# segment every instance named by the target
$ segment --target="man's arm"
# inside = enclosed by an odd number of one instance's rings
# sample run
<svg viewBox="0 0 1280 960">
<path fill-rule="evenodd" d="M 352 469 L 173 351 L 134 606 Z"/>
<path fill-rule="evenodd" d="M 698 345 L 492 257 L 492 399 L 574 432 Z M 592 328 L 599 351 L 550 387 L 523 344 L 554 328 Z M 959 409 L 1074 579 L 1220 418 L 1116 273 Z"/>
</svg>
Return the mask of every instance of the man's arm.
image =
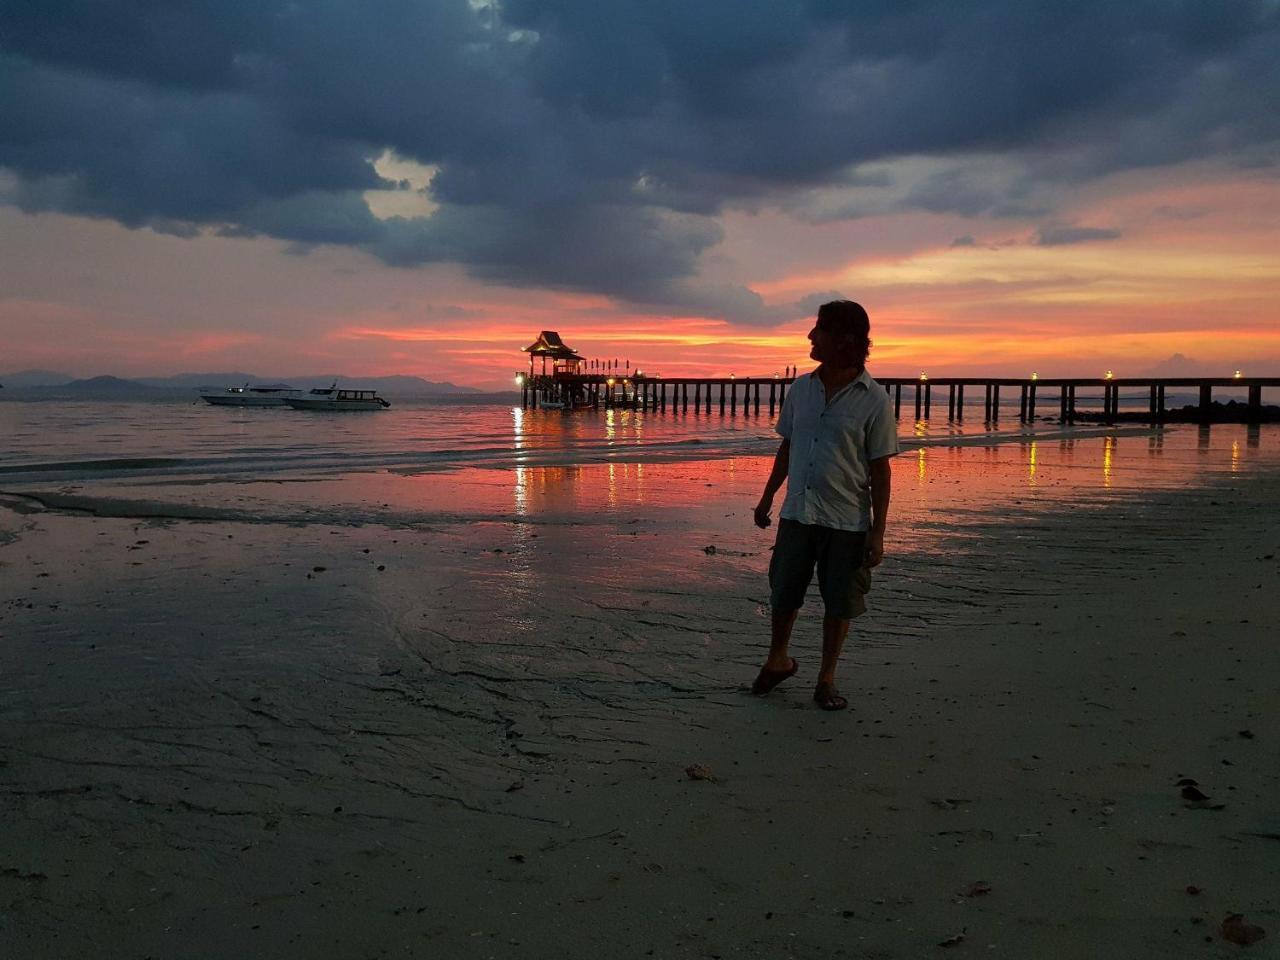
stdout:
<svg viewBox="0 0 1280 960">
<path fill-rule="evenodd" d="M 757 526 L 763 529 L 771 525 L 770 513 L 775 495 L 788 475 L 790 440 L 784 437 L 775 455 L 775 459 L 762 496 L 754 512 L 754 521 Z"/>
<path fill-rule="evenodd" d="M 886 456 L 871 461 L 869 465 L 869 475 L 871 488 L 872 526 L 868 539 L 867 564 L 872 567 L 879 565 L 884 556 L 884 538 L 886 529 L 888 510 L 891 497 L 891 456 Z"/>
</svg>

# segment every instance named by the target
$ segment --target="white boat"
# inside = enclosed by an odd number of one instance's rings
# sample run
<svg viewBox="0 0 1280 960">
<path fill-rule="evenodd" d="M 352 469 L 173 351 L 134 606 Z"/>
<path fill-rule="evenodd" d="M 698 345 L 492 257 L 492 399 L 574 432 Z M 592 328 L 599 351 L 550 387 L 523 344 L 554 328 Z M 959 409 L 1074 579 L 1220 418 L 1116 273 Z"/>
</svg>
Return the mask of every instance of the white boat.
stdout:
<svg viewBox="0 0 1280 960">
<path fill-rule="evenodd" d="M 537 405 L 539 409 L 556 410 L 570 410 L 583 409 L 589 407 L 590 403 L 584 399 L 575 399 L 571 400 L 539 400 Z"/>
<path fill-rule="evenodd" d="M 284 398 L 284 402 L 293 409 L 304 410 L 345 411 L 376 410 L 390 407 L 390 402 L 377 396 L 376 391 L 339 388 L 335 386 L 328 388 L 310 390 L 306 395 L 297 395 Z"/>
<path fill-rule="evenodd" d="M 286 386 L 229 386 L 222 393 L 201 394 L 202 399 L 212 405 L 222 406 L 249 407 L 284 406 L 288 397 L 300 395 L 302 391 Z"/>
</svg>

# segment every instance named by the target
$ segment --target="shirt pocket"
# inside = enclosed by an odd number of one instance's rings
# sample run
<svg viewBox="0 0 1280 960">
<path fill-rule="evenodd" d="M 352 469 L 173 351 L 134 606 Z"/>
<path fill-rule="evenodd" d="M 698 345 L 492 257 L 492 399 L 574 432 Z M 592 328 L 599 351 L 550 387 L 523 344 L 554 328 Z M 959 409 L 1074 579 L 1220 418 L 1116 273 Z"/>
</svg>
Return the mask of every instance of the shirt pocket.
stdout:
<svg viewBox="0 0 1280 960">
<path fill-rule="evenodd" d="M 859 458 L 859 451 L 865 449 L 867 442 L 867 422 L 865 417 L 856 411 L 840 411 L 830 415 L 826 428 L 828 432 L 828 439 L 833 449 L 838 450 L 841 457 Z"/>
<path fill-rule="evenodd" d="M 838 403 L 835 409 L 827 411 L 828 426 L 832 429 L 853 433 L 861 437 L 866 425 L 866 418 L 862 411 L 850 404 L 844 403 Z"/>
</svg>

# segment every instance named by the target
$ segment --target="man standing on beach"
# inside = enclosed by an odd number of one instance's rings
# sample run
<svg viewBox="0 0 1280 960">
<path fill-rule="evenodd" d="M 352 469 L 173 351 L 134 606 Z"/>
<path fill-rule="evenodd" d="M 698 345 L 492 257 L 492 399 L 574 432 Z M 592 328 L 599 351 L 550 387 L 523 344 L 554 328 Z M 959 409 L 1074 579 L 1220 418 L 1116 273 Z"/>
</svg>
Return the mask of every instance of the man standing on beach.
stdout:
<svg viewBox="0 0 1280 960">
<path fill-rule="evenodd" d="M 820 363 L 815 371 L 796 378 L 784 402 L 776 428 L 782 439 L 753 520 L 762 529 L 769 525 L 774 496 L 786 480 L 788 485 L 769 569 L 772 615 L 770 653 L 751 690 L 761 696 L 797 672 L 797 662 L 787 653 L 792 630 L 816 566 L 824 608 L 822 661 L 813 698 L 823 710 L 842 710 L 849 705 L 835 688 L 835 671 L 852 619 L 864 612 L 871 568 L 882 562 L 891 482 L 890 458 L 899 452 L 893 408 L 885 391 L 866 373 L 865 364 L 871 346 L 869 316 L 860 304 L 844 300 L 824 303 L 809 334 L 812 358 Z"/>
</svg>

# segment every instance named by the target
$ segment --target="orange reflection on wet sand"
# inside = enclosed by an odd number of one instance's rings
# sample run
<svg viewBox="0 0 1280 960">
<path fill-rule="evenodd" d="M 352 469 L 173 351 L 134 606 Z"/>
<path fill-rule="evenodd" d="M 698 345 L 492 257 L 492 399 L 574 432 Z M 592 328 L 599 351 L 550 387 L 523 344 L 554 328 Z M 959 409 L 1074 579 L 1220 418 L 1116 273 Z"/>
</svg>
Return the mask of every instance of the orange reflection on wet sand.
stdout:
<svg viewBox="0 0 1280 960">
<path fill-rule="evenodd" d="M 1225 434 L 1204 450 L 1197 432 L 1186 430 L 1136 438 L 1126 445 L 1113 435 L 968 446 L 937 445 L 904 450 L 898 461 L 890 527 L 893 539 L 904 546 L 927 548 L 938 531 L 1015 509 L 1020 513 L 1059 506 L 1100 504 L 1114 496 L 1185 487 L 1203 480 L 1206 473 L 1245 473 L 1254 461 L 1275 460 L 1275 452 L 1265 445 L 1251 446 Z M 623 458 L 556 466 L 520 467 L 514 469 L 468 468 L 452 472 L 446 485 L 438 475 L 365 477 L 362 483 L 375 485 L 379 499 L 423 508 L 597 524 L 625 523 L 637 517 L 667 517 L 677 525 L 690 515 L 744 542 L 773 537 L 751 527 L 751 510 L 759 496 L 771 464 L 770 457 L 756 456 L 724 459 L 644 462 Z M 785 488 L 775 501 L 775 518 L 785 496 Z"/>
<path fill-rule="evenodd" d="M 758 530 L 751 517 L 770 468 L 771 455 L 695 459 L 701 445 L 664 447 L 656 460 L 627 440 L 614 448 L 598 443 L 601 430 L 628 431 L 634 438 L 658 428 L 624 412 L 611 423 L 563 415 L 534 415 L 510 413 L 510 456 L 473 465 L 314 473 L 283 483 L 276 479 L 199 480 L 191 485 L 167 482 L 148 485 L 132 480 L 93 483 L 93 494 L 158 503 L 173 500 L 308 525 L 381 526 L 433 536 L 454 529 L 468 542 L 473 524 L 497 523 L 509 529 L 511 540 L 504 558 L 518 581 L 534 560 L 554 570 L 568 570 L 594 551 L 597 558 L 625 552 L 627 577 L 650 568 L 669 577 L 684 577 L 688 559 L 714 544 L 718 563 L 766 564 L 775 529 Z M 1127 497 L 1137 502 L 1159 491 L 1197 487 L 1213 481 L 1248 482 L 1251 472 L 1280 465 L 1280 430 L 1223 426 L 1212 429 L 1132 430 L 1120 436 L 1084 431 L 1071 435 L 984 437 L 930 438 L 906 447 L 897 461 L 888 539 L 891 553 L 962 551 L 995 528 L 1007 528 L 1010 536 L 1025 537 L 1037 513 L 1056 509 L 1093 510 Z M 584 435 L 594 442 L 579 451 L 566 450 L 566 433 Z M 520 455 L 576 457 L 572 462 L 520 462 Z M 773 445 L 761 429 L 761 450 Z M 775 522 L 786 491 L 775 500 Z"/>
</svg>

